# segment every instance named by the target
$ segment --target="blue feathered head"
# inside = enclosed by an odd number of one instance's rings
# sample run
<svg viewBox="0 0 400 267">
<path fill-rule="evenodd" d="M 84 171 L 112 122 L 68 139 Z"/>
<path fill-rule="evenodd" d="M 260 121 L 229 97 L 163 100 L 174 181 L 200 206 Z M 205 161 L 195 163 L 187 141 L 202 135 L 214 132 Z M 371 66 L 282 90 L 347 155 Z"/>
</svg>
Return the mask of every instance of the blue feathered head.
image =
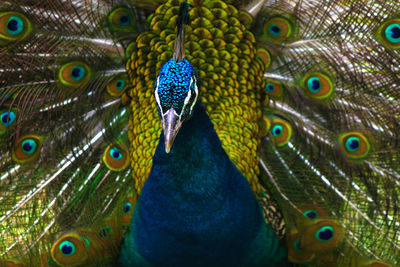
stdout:
<svg viewBox="0 0 400 267">
<path fill-rule="evenodd" d="M 162 121 L 165 138 L 165 144 L 167 153 L 168 153 L 177 134 L 184 121 L 190 118 L 199 95 L 198 81 L 195 70 L 187 60 L 183 57 L 182 61 L 176 62 L 173 58 L 164 64 L 156 80 L 155 87 L 155 96 L 157 103 L 160 116 Z"/>
</svg>

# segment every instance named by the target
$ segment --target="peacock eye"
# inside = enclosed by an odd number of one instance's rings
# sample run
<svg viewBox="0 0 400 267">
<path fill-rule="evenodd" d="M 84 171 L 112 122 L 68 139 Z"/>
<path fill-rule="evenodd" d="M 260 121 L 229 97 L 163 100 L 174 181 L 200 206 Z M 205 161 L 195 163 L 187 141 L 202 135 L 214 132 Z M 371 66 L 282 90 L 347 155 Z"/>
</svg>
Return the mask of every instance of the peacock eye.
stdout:
<svg viewBox="0 0 400 267">
<path fill-rule="evenodd" d="M 353 152 L 357 151 L 360 147 L 360 140 L 359 138 L 354 136 L 355 137 L 349 137 L 346 141 L 346 145 L 345 143 L 346 148 L 349 152 Z"/>
<path fill-rule="evenodd" d="M 123 211 L 126 215 L 127 214 L 131 211 L 131 205 L 132 207 L 131 203 L 127 202 L 124 204 Z"/>
<path fill-rule="evenodd" d="M 129 155 L 128 151 L 124 146 L 117 144 L 110 144 L 106 149 L 103 155 L 103 160 L 107 167 L 112 170 L 115 171 L 120 171 L 126 168 L 129 164 Z"/>
<path fill-rule="evenodd" d="M 120 160 L 123 156 L 121 152 L 121 150 L 116 147 L 112 147 L 114 148 L 111 148 L 109 154 L 110 152 L 111 157 L 116 160 Z"/>
<path fill-rule="evenodd" d="M 72 255 L 76 252 L 76 248 L 74 244 L 72 242 L 65 240 L 67 241 L 63 241 L 59 246 L 59 249 L 63 255 L 67 256 L 71 256 Z"/>
<path fill-rule="evenodd" d="M 129 9 L 125 8 L 117 8 L 111 12 L 108 18 L 108 22 L 110 26 L 113 30 L 120 31 L 129 32 L 134 31 L 135 23 L 136 25 L 136 20 L 134 15 Z"/>
<path fill-rule="evenodd" d="M 74 81 L 79 82 L 85 77 L 86 73 L 86 72 L 85 68 L 79 65 L 75 66 L 73 66 L 70 73 L 71 76 Z"/>
<path fill-rule="evenodd" d="M 334 86 L 332 81 L 331 78 L 324 74 L 317 72 L 313 72 L 307 74 L 303 77 L 301 85 L 303 89 L 305 94 L 309 97 L 313 99 L 320 100 L 326 99 L 331 96 L 334 91 Z"/>
<path fill-rule="evenodd" d="M 13 36 L 20 34 L 24 29 L 24 21 L 19 17 L 15 16 L 11 16 L 8 20 L 6 25 L 7 31 L 10 35 L 15 35 Z"/>
<path fill-rule="evenodd" d="M 91 242 L 85 235 L 88 234 L 90 238 L 92 235 L 86 231 L 82 232 L 75 232 L 75 231 L 64 235 L 55 241 L 52 246 L 50 252 L 52 260 L 59 266 L 87 266 L 87 262 L 90 251 Z M 97 242 L 101 241 L 97 238 Z M 96 242 L 96 239 L 92 241 Z"/>
<path fill-rule="evenodd" d="M 134 199 L 130 197 L 127 197 L 125 200 L 124 204 L 122 208 L 123 213 L 122 216 L 122 223 L 125 227 L 126 226 L 130 225 L 132 216 L 133 214 L 132 210 L 133 212 Z"/>
<path fill-rule="evenodd" d="M 119 25 L 122 26 L 127 26 L 131 24 L 132 18 L 129 14 L 122 14 L 119 18 Z"/>
<path fill-rule="evenodd" d="M 116 87 L 119 91 L 120 90 L 124 89 L 125 85 L 125 81 L 121 79 L 120 79 L 116 81 Z"/>
<path fill-rule="evenodd" d="M 317 231 L 315 235 L 316 239 L 320 241 L 329 241 L 333 239 L 334 235 L 334 231 L 333 227 L 329 226 L 324 226 L 317 230 Z"/>
<path fill-rule="evenodd" d="M 310 92 L 314 94 L 319 92 L 321 88 L 321 82 L 319 78 L 317 77 L 310 77 L 307 81 L 307 88 Z"/>
<path fill-rule="evenodd" d="M 395 18 L 387 21 L 382 24 L 379 28 L 377 32 L 377 39 L 384 45 L 388 48 L 393 49 L 399 49 L 400 47 L 400 20 L 399 18 Z"/>
<path fill-rule="evenodd" d="M 274 86 L 272 83 L 267 83 L 265 87 L 266 89 L 269 93 L 273 93 L 275 91 Z"/>
<path fill-rule="evenodd" d="M 102 238 L 106 238 L 110 237 L 111 233 L 112 233 L 112 229 L 107 225 L 106 226 L 101 228 L 99 231 L 99 236 Z"/>
<path fill-rule="evenodd" d="M 25 139 L 21 144 L 22 149 L 25 153 L 30 155 L 34 153 L 35 152 L 37 148 L 37 144 L 35 140 L 33 139 Z"/>
<path fill-rule="evenodd" d="M 395 23 L 388 25 L 385 30 L 385 36 L 388 41 L 394 44 L 396 44 L 400 43 L 400 24 L 398 23 Z"/>
<path fill-rule="evenodd" d="M 21 13 L 15 12 L 0 12 L 0 41 L 16 41 L 24 39 L 32 30 L 31 24 L 27 17 Z"/>
<path fill-rule="evenodd" d="M 312 209 L 310 210 L 308 210 L 304 211 L 303 215 L 308 218 L 312 220 L 316 220 L 317 219 L 319 215 L 317 211 Z"/>
<path fill-rule="evenodd" d="M 266 84 L 265 87 L 266 93 L 272 98 L 276 99 L 282 97 L 283 93 L 283 88 L 279 81 L 272 80 L 268 79 Z"/>
<path fill-rule="evenodd" d="M 292 129 L 289 123 L 283 120 L 279 119 L 274 119 L 272 122 L 271 131 L 270 129 L 272 136 L 272 141 L 275 145 L 279 146 L 283 146 L 287 144 L 291 138 L 292 133 Z"/>
<path fill-rule="evenodd" d="M 63 65 L 60 69 L 58 73 L 58 79 L 61 84 L 68 87 L 76 88 L 84 85 L 88 82 L 90 78 L 91 70 L 87 64 L 83 62 L 78 61 L 74 61 Z"/>
<path fill-rule="evenodd" d="M 264 31 L 269 41 L 276 43 L 280 43 L 291 37 L 291 36 L 293 32 L 293 28 L 292 24 L 288 19 L 281 17 L 274 17 L 267 21 L 265 25 L 264 26 Z"/>
<path fill-rule="evenodd" d="M 354 159 L 359 159 L 363 158 L 368 155 L 371 147 L 369 143 L 367 138 L 362 134 L 358 132 L 350 132 L 340 136 L 339 140 L 341 149 L 344 154 L 348 157 Z"/>
<path fill-rule="evenodd" d="M 107 93 L 113 97 L 120 97 L 128 86 L 128 79 L 127 75 L 123 74 L 122 75 L 118 75 L 111 80 L 107 85 Z"/>
<path fill-rule="evenodd" d="M 283 131 L 283 127 L 280 125 L 275 125 L 274 127 L 273 125 L 272 132 L 272 133 L 274 137 L 278 137 L 281 136 L 281 135 Z"/>
<path fill-rule="evenodd" d="M 42 145 L 42 139 L 38 136 L 32 135 L 28 135 L 21 138 L 17 141 L 14 149 L 13 150 L 13 159 L 19 163 L 23 163 L 32 160 L 38 156 L 40 152 L 40 149 Z"/>
<path fill-rule="evenodd" d="M 13 111 L 5 111 L 1 113 L 0 118 L 1 124 L 5 127 L 7 127 L 13 124 L 16 118 L 16 113 Z M 0 128 L 1 130 L 1 126 Z"/>
</svg>

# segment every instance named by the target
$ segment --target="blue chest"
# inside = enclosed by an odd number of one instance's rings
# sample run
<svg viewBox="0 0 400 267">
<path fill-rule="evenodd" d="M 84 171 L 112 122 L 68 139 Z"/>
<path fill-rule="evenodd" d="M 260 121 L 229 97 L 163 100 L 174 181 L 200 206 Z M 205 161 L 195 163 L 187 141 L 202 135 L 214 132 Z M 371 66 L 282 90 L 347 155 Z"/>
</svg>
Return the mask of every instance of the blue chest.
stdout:
<svg viewBox="0 0 400 267">
<path fill-rule="evenodd" d="M 184 124 L 175 141 L 169 154 L 165 153 L 164 139 L 162 135 L 153 160 L 153 166 L 150 176 L 146 182 L 135 209 L 134 218 L 132 222 L 132 230 L 137 248 L 141 255 L 151 262 L 157 265 L 192 265 L 207 266 L 226 264 L 234 265 L 259 230 L 263 221 L 262 215 L 258 204 L 248 183 L 231 162 L 223 149 L 211 123 L 202 106 L 198 104 L 192 118 Z"/>
</svg>

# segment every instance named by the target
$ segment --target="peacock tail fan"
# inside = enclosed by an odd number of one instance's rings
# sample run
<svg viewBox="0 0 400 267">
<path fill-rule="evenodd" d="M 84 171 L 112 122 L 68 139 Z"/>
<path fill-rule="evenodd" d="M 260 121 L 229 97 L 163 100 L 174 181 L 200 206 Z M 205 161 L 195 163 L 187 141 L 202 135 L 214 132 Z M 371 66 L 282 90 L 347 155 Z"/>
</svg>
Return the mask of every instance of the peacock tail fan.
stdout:
<svg viewBox="0 0 400 267">
<path fill-rule="evenodd" d="M 269 99 L 268 106 L 264 111 L 264 123 L 268 128 L 262 141 L 260 163 L 266 174 L 263 178 L 273 191 L 284 213 L 286 225 L 294 237 L 288 236 L 288 247 L 293 250 L 291 261 L 333 266 L 379 266 L 371 260 L 381 261 L 381 266 L 400 265 L 400 218 L 399 214 L 400 178 L 399 100 L 400 96 L 399 55 L 400 31 L 399 16 L 400 4 L 396 1 L 287 1 L 264 6 L 264 14 L 256 24 L 263 43 L 274 57 L 270 67 L 264 76 L 267 81 L 266 90 Z"/>
<path fill-rule="evenodd" d="M 105 265 L 118 255 L 119 247 L 134 204 L 134 193 L 131 177 L 128 135 L 128 119 L 130 112 L 126 107 L 126 89 L 130 87 L 125 68 L 125 57 L 124 48 L 137 36 L 144 21 L 143 15 L 128 3 L 104 1 L 1 1 L 0 6 L 0 141 L 0 265 L 17 266 L 78 266 Z"/>
<path fill-rule="evenodd" d="M 287 244 L 289 261 L 306 266 L 400 266 L 400 77 L 399 73 L 400 23 L 400 4 L 396 1 L 344 1 L 332 0 L 316 1 L 286 0 L 250 1 L 190 0 L 189 5 L 190 24 L 185 26 L 185 57 L 195 68 L 201 84 L 200 97 L 229 158 L 248 181 L 262 204 L 266 221 Z M 136 200 L 152 168 L 152 159 L 162 130 L 154 97 L 154 84 L 162 65 L 172 58 L 180 1 L 136 0 L 22 0 L 10 1 L 0 2 L 0 266 L 107 266 L 116 261 L 125 232 L 129 227 Z"/>
</svg>

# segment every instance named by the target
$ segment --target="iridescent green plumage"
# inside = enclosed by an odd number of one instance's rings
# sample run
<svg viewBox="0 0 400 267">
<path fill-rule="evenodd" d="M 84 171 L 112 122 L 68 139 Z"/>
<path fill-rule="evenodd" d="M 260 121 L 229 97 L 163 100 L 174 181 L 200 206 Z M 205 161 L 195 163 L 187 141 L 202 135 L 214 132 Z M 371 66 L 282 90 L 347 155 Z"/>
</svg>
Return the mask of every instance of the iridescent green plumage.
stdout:
<svg viewBox="0 0 400 267">
<path fill-rule="evenodd" d="M 400 265 L 400 140 L 399 79 L 400 5 L 397 1 L 300 1 L 296 0 L 243 2 L 189 0 L 191 21 L 186 27 L 185 56 L 195 68 L 202 84 L 200 98 L 229 158 L 248 181 L 263 207 L 266 221 L 288 245 L 290 261 L 311 266 L 370 266 L 383 264 Z M 117 259 L 124 234 L 129 227 L 134 204 L 151 170 L 153 157 L 162 129 L 154 96 L 154 81 L 162 65 L 173 57 L 179 1 L 53 1 L 5 0 L 0 6 L 0 264 L 31 266 L 105 266 Z M 63 252 L 79 255 L 74 263 L 61 261 Z"/>
</svg>

